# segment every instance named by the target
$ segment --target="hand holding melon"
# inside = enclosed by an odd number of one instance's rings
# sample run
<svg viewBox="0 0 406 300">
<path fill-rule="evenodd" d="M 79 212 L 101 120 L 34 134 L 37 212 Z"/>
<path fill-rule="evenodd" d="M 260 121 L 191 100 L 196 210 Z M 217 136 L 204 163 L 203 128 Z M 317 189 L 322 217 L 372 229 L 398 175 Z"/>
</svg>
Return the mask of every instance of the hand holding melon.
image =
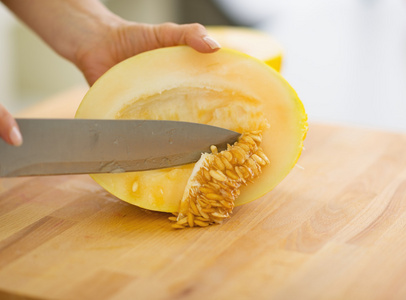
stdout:
<svg viewBox="0 0 406 300">
<path fill-rule="evenodd" d="M 256 160 L 251 156 L 255 154 L 261 158 L 270 162 L 260 166 L 261 172 L 256 176 L 247 180 L 238 187 L 237 197 L 232 201 L 232 207 L 253 201 L 273 189 L 292 169 L 300 155 L 307 130 L 307 118 L 302 104 L 294 90 L 279 73 L 260 60 L 233 50 L 223 49 L 211 54 L 202 54 L 186 46 L 180 46 L 154 50 L 137 55 L 118 64 L 102 76 L 90 89 L 84 98 L 76 114 L 76 118 L 139 119 L 176 120 L 202 123 L 226 128 L 242 133 L 256 132 L 261 136 L 254 149 L 260 148 L 261 155 L 252 150 L 245 159 Z M 91 177 L 108 191 L 126 202 L 151 210 L 174 213 L 178 215 L 183 196 L 189 187 L 188 182 L 194 168 L 193 164 L 174 168 L 121 174 L 96 174 Z M 220 219 L 212 216 L 204 220 L 207 213 L 197 215 L 192 209 L 181 217 L 186 219 L 190 213 L 204 225 L 219 223 Z M 183 220 L 180 225 L 185 226 L 199 226 L 199 224 Z M 210 208 L 215 207 L 214 203 L 199 208 L 211 212 Z M 213 196 L 219 203 L 228 199 Z M 229 160 L 234 171 L 237 162 Z M 224 168 L 221 173 L 229 178 Z M 216 194 L 222 196 L 221 191 L 217 190 Z"/>
</svg>

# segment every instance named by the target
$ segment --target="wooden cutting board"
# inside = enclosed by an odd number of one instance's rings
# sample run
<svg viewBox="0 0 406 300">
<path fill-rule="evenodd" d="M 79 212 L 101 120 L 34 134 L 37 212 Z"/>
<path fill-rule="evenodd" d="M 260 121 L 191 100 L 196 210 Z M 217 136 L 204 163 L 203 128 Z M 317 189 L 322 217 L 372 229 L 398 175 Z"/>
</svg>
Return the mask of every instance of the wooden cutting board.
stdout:
<svg viewBox="0 0 406 300">
<path fill-rule="evenodd" d="M 167 214 L 147 211 L 123 202 L 106 192 L 86 175 L 0 179 L 0 299 L 251 299 L 406 299 L 406 135 L 356 128 L 311 123 L 303 154 L 295 168 L 277 188 L 259 200 L 235 209 L 234 216 L 223 225 L 179 231 L 171 229 Z M 77 89 L 56 97 L 22 115 L 33 116 L 71 117 L 84 93 L 84 89 Z"/>
</svg>

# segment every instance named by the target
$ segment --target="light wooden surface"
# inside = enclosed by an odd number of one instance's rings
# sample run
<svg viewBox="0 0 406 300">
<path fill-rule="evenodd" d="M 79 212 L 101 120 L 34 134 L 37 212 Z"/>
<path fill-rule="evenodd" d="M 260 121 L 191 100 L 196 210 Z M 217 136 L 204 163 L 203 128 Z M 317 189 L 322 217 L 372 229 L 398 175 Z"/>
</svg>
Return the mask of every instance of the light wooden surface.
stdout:
<svg viewBox="0 0 406 300">
<path fill-rule="evenodd" d="M 166 214 L 146 211 L 122 202 L 106 192 L 85 175 L 0 179 L 0 299 L 257 299 L 406 299 L 406 136 L 357 128 L 331 126 L 311 123 L 303 154 L 298 165 L 277 188 L 259 200 L 235 209 L 234 216 L 222 226 L 177 231 L 171 229 Z M 29 115 L 44 116 L 45 108 L 51 108 L 52 116 L 72 116 L 74 107 L 84 94 L 84 89 L 77 89 L 49 100 L 48 104 L 29 111 Z"/>
</svg>

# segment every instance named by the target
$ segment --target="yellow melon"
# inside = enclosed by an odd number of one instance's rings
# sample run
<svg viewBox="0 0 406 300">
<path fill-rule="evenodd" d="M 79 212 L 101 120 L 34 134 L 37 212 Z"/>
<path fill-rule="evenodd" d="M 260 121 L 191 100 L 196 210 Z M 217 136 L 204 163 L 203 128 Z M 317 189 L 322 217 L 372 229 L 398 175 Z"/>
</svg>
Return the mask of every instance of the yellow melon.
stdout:
<svg viewBox="0 0 406 300">
<path fill-rule="evenodd" d="M 264 61 L 266 63 L 279 72 L 280 72 L 283 58 L 283 49 L 279 42 L 274 37 L 263 31 L 255 29 L 243 27 L 223 26 L 208 26 L 207 29 L 209 34 L 220 43 L 222 47 L 234 49 L 247 54 Z"/>
<path fill-rule="evenodd" d="M 262 150 L 271 163 L 262 169 L 262 173 L 251 183 L 242 186 L 235 204 L 240 205 L 258 198 L 273 189 L 290 171 L 296 163 L 300 155 L 307 130 L 307 119 L 304 108 L 296 93 L 281 75 L 262 61 L 234 50 L 222 49 L 212 54 L 202 54 L 186 46 L 180 46 L 154 50 L 137 55 L 122 62 L 109 70 L 89 89 L 76 113 L 76 118 L 133 119 L 142 119 L 175 120 L 202 123 L 230 129 L 242 133 L 256 131 L 262 132 Z M 122 200 L 150 210 L 169 212 L 177 212 L 194 164 L 166 169 L 116 174 L 95 174 L 91 177 L 108 191 Z"/>
</svg>

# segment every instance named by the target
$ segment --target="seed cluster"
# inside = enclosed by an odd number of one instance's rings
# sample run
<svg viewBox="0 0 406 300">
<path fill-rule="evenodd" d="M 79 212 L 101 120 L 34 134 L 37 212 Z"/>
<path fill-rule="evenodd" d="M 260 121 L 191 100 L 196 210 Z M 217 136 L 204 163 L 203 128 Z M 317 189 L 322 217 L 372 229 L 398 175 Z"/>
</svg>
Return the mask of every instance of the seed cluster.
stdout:
<svg viewBox="0 0 406 300">
<path fill-rule="evenodd" d="M 169 219 L 175 222 L 171 227 L 178 228 L 194 227 L 197 226 L 204 227 L 213 224 L 218 224 L 222 223 L 224 219 L 229 218 L 234 207 L 234 202 L 239 195 L 241 185 L 245 185 L 251 182 L 260 175 L 262 167 L 270 163 L 267 157 L 259 146 L 262 140 L 262 136 L 261 131 L 255 131 L 242 134 L 238 141 L 232 145 L 228 145 L 228 149 L 218 153 L 216 146 L 211 147 L 212 153 L 202 156 L 203 161 L 200 165 L 200 167 L 189 180 L 188 189 L 185 193 L 181 202 L 179 212 Z"/>
</svg>

